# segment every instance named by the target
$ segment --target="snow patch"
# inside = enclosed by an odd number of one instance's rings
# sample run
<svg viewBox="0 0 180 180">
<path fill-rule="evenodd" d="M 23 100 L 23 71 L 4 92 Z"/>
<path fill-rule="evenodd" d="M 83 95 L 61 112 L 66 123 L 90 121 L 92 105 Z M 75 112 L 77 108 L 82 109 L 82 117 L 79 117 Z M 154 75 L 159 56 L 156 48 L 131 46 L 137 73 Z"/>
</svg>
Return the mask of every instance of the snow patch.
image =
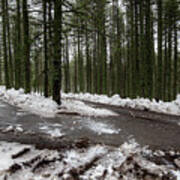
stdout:
<svg viewBox="0 0 180 180">
<path fill-rule="evenodd" d="M 99 135 L 104 134 L 117 134 L 121 131 L 120 129 L 116 129 L 110 124 L 108 124 L 100 122 L 95 121 L 91 119 L 86 119 L 88 120 L 82 120 L 81 123 L 91 130 L 99 134 Z"/>
<path fill-rule="evenodd" d="M 102 117 L 111 116 L 116 116 L 117 114 L 109 110 L 104 109 L 96 108 L 91 107 L 82 102 L 77 100 L 72 100 L 68 99 L 63 101 L 62 102 L 62 106 L 69 112 L 78 112 L 80 115 L 85 116 L 104 116 Z"/>
<path fill-rule="evenodd" d="M 49 135 L 54 138 L 56 137 L 60 137 L 64 136 L 64 132 L 63 134 L 60 128 L 60 124 L 59 126 L 58 124 L 59 127 L 57 128 L 55 127 L 58 127 L 54 125 L 54 126 L 41 125 L 39 129 L 44 133 Z"/>
<path fill-rule="evenodd" d="M 1 158 L 0 163 L 0 175 L 2 171 L 6 171 L 7 170 L 14 164 L 14 160 L 12 159 L 12 155 L 17 153 L 23 149 L 26 148 L 31 147 L 26 145 L 21 145 L 17 143 L 12 143 L 0 142 L 0 160 Z"/>
<path fill-rule="evenodd" d="M 71 167 L 78 167 L 90 161 L 95 157 L 98 157 L 105 154 L 106 152 L 107 154 L 107 149 L 105 147 L 97 145 L 98 146 L 92 147 L 90 147 L 87 152 L 79 152 L 76 150 L 72 150 L 65 153 L 65 157 L 67 157 L 63 160 L 68 164 L 71 164 Z"/>
<path fill-rule="evenodd" d="M 49 98 L 45 98 L 39 94 L 37 93 L 25 94 L 23 89 L 19 89 L 19 90 L 12 89 L 6 90 L 4 86 L 0 86 L 0 99 L 12 105 L 17 106 L 21 108 L 26 111 L 30 111 L 32 113 L 40 115 L 46 117 L 54 117 L 56 111 L 58 106 L 53 100 Z"/>
<path fill-rule="evenodd" d="M 14 89 L 5 90 L 7 89 L 3 86 L 0 86 L 0 99 L 12 105 L 17 106 L 23 109 L 23 111 L 28 111 L 35 114 L 40 115 L 44 117 L 55 117 L 58 112 L 58 105 L 50 98 L 46 98 L 37 93 L 35 93 L 25 94 L 23 89 L 16 90 Z M 107 110 L 94 108 L 87 105 L 80 101 L 66 100 L 68 101 L 64 100 L 62 102 L 63 107 L 65 108 L 67 112 L 75 112 L 83 116 L 114 116 L 117 114 Z M 19 113 L 16 115 L 24 115 L 20 113 Z"/>
<path fill-rule="evenodd" d="M 64 135 L 61 131 L 60 129 L 54 128 L 56 129 L 46 131 L 47 134 L 51 135 L 51 137 L 62 137 Z"/>
<path fill-rule="evenodd" d="M 161 101 L 157 102 L 155 99 L 151 100 L 146 98 L 139 98 L 139 97 L 135 99 L 126 98 L 122 98 L 118 95 L 115 95 L 111 97 L 109 97 L 105 95 L 99 95 L 95 94 L 93 95 L 88 93 L 82 94 L 84 93 L 77 94 L 69 93 L 67 94 L 63 93 L 62 97 L 65 98 L 72 98 L 81 100 L 85 100 L 93 102 L 107 104 L 119 106 L 124 107 L 135 108 L 140 110 L 144 110 L 146 109 L 157 112 L 170 114 L 179 115 L 180 115 L 180 95 L 177 95 L 177 96 L 176 100 L 169 102 L 165 102 Z"/>
</svg>

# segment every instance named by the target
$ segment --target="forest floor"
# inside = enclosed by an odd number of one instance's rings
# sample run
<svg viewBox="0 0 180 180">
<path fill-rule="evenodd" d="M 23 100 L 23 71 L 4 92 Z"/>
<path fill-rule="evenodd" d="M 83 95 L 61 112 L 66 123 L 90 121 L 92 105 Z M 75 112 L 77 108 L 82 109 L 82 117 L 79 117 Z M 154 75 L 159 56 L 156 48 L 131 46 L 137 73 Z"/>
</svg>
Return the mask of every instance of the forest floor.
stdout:
<svg viewBox="0 0 180 180">
<path fill-rule="evenodd" d="M 136 110 L 131 108 L 124 108 L 111 105 L 96 103 L 85 101 L 83 103 L 94 108 L 105 109 L 115 112 L 117 116 L 95 117 L 89 117 L 70 114 L 60 114 L 55 117 L 48 118 L 36 115 L 17 107 L 8 104 L 4 102 L 0 101 L 0 156 L 2 160 L 0 163 L 0 179 L 4 180 L 7 179 L 27 180 L 31 179 L 36 180 L 46 180 L 62 179 L 71 180 L 82 179 L 113 179 L 136 180 L 168 179 L 179 180 L 180 176 L 180 139 L 178 138 L 180 131 L 180 116 L 168 115 L 147 111 Z"/>
</svg>

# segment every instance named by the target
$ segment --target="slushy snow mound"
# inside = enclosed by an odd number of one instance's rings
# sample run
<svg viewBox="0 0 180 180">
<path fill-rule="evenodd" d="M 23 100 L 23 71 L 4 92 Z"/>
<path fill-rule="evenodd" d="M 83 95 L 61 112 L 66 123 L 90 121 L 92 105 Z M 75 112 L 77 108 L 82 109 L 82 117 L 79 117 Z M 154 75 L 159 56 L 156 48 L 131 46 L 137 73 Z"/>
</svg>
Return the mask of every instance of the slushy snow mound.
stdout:
<svg viewBox="0 0 180 180">
<path fill-rule="evenodd" d="M 98 122 L 94 120 L 90 119 L 85 119 L 87 120 L 82 120 L 82 124 L 89 129 L 94 132 L 98 134 L 98 135 L 107 134 L 120 134 L 118 133 L 122 130 L 120 129 L 115 128 L 113 125 L 109 124 L 111 123 L 107 124 L 102 122 Z"/>
<path fill-rule="evenodd" d="M 40 115 L 44 117 L 54 117 L 59 112 L 62 110 L 58 110 L 58 106 L 57 103 L 52 100 L 52 98 L 46 98 L 38 93 L 35 93 L 25 94 L 23 89 L 15 90 L 16 89 L 12 89 L 6 90 L 5 86 L 0 86 L 0 99 L 14 106 L 21 107 L 24 111 L 28 111 L 35 114 Z M 91 107 L 80 101 L 74 100 L 62 100 L 63 111 L 70 112 L 75 112 L 82 116 L 116 116 L 117 114 L 111 111 L 104 109 L 100 109 Z"/>
<path fill-rule="evenodd" d="M 85 116 L 104 116 L 102 117 L 111 116 L 116 116 L 117 114 L 111 111 L 106 109 L 94 108 L 92 107 L 87 105 L 81 101 L 69 99 L 67 99 L 62 101 L 62 106 L 66 108 L 63 109 L 66 109 L 67 112 L 78 112 L 80 115 Z"/>
<path fill-rule="evenodd" d="M 115 95 L 111 97 L 109 97 L 105 95 L 99 95 L 95 94 L 93 95 L 88 93 L 82 94 L 84 93 L 76 94 L 70 93 L 66 94 L 64 92 L 62 98 L 72 98 L 81 100 L 85 100 L 93 102 L 106 104 L 119 106 L 124 107 L 134 108 L 136 109 L 143 110 L 147 109 L 153 111 L 163 113 L 178 115 L 180 115 L 180 95 L 177 95 L 177 99 L 171 102 L 165 102 L 161 101 L 157 102 L 154 98 L 152 101 L 150 99 L 144 98 L 138 98 L 134 99 L 126 98 L 122 98 L 118 95 Z"/>
<path fill-rule="evenodd" d="M 179 180 L 180 176 L 180 172 L 173 163 L 166 160 L 166 153 L 161 151 L 154 152 L 146 147 L 142 148 L 136 142 L 132 141 L 132 142 L 122 144 L 119 148 L 100 145 L 94 145 L 81 149 L 77 148 L 60 151 L 43 149 L 45 150 L 38 150 L 33 146 L 14 143 L 0 142 L 0 179 L 17 180 L 66 180 L 71 179 L 90 180 L 88 179 L 97 180 L 101 179 L 106 180 L 135 180 L 156 179 L 160 180 L 167 179 L 175 179 Z M 153 161 L 156 157 L 158 160 L 162 159 L 160 164 Z"/>
<path fill-rule="evenodd" d="M 5 87 L 0 86 L 0 99 L 12 105 L 17 106 L 21 108 L 26 111 L 30 111 L 32 113 L 44 116 L 45 117 L 50 117 L 54 116 L 58 106 L 53 100 L 49 98 L 45 98 L 39 94 L 37 93 L 25 94 L 23 89 L 19 89 L 19 90 L 12 89 L 6 90 Z"/>
</svg>

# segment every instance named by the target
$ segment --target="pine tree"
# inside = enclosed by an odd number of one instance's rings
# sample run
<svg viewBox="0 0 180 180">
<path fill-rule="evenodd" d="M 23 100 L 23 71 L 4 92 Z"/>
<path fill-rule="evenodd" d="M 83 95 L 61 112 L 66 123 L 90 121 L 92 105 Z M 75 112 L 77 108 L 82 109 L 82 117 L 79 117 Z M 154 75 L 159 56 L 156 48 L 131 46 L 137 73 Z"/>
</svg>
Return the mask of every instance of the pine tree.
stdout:
<svg viewBox="0 0 180 180">
<path fill-rule="evenodd" d="M 15 58 L 15 89 L 20 89 L 18 88 L 22 87 L 22 83 L 21 78 L 22 70 L 21 66 L 22 68 L 21 62 L 22 62 L 21 58 L 22 60 L 22 45 L 21 47 L 22 42 L 21 33 L 22 35 L 21 28 L 21 17 L 20 4 L 20 0 L 16 0 L 16 12 L 15 27 L 16 31 L 15 32 L 15 37 L 14 50 L 15 56 L 14 54 Z"/>
<path fill-rule="evenodd" d="M 49 89 L 48 86 L 48 77 L 49 79 L 48 74 L 48 50 L 47 35 L 47 0 L 43 0 L 43 21 L 44 27 L 43 29 L 44 33 L 43 31 L 44 37 L 44 96 L 47 97 L 48 97 L 48 92 L 49 94 L 48 89 Z"/>
<path fill-rule="evenodd" d="M 23 0 L 22 2 L 23 12 L 23 43 L 24 41 L 23 46 L 23 56 L 25 68 L 24 67 L 25 73 L 25 91 L 26 93 L 30 93 L 31 91 L 31 79 L 30 74 L 31 70 L 30 65 L 30 48 L 29 31 L 29 21 L 27 5 L 27 0 Z"/>
<path fill-rule="evenodd" d="M 162 80 L 163 75 L 162 74 L 163 70 L 162 57 L 162 46 L 163 30 L 162 13 L 163 13 L 162 6 L 162 0 L 157 0 L 158 16 L 158 69 L 157 82 L 157 86 L 156 95 L 158 99 L 162 99 L 162 81 L 163 79 Z"/>
<path fill-rule="evenodd" d="M 68 36 L 69 35 L 65 34 L 65 43 L 64 47 L 65 45 L 64 50 L 65 48 L 64 52 L 65 51 L 64 55 L 65 54 L 64 58 L 65 58 L 64 66 L 65 74 L 64 76 L 65 80 L 65 91 L 66 93 L 70 92 L 71 88 L 70 72 L 69 57 L 69 41 Z"/>
<path fill-rule="evenodd" d="M 152 97 L 153 93 L 153 66 L 152 51 L 151 40 L 152 42 L 151 27 L 151 0 L 146 0 L 145 5 L 145 37 L 146 35 L 145 44 L 145 75 L 144 73 L 145 79 L 145 97 L 153 98 Z"/>
<path fill-rule="evenodd" d="M 6 24 L 7 24 L 6 7 L 6 0 L 2 0 L 2 16 L 3 32 L 3 50 L 4 66 L 4 73 L 5 71 L 4 75 L 6 88 L 8 89 L 10 88 L 9 75 L 8 59 L 7 50 L 7 35 L 6 37 L 7 32 L 7 28 Z"/>
<path fill-rule="evenodd" d="M 61 52 L 62 44 L 61 46 L 62 34 L 62 0 L 54 0 L 54 38 L 53 36 L 54 42 L 54 49 L 53 66 L 53 100 L 59 104 L 60 106 L 61 102 L 61 66 Z"/>
<path fill-rule="evenodd" d="M 13 60 L 12 55 L 11 40 L 11 34 L 10 29 L 9 14 L 9 9 L 8 0 L 6 0 L 6 19 L 7 33 L 7 37 L 8 53 L 8 57 L 9 69 L 10 87 L 12 87 L 14 83 L 14 73 Z"/>
</svg>

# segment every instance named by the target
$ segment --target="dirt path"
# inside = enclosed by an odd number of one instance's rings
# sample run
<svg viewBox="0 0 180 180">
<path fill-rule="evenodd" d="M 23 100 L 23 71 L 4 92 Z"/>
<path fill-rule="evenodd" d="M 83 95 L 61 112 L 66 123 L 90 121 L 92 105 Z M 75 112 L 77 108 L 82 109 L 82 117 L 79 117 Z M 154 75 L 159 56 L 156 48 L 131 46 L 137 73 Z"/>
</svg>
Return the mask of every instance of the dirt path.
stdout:
<svg viewBox="0 0 180 180">
<path fill-rule="evenodd" d="M 180 127 L 178 124 L 180 121 L 180 117 L 161 114 L 145 111 L 141 111 L 125 108 L 87 102 L 86 103 L 92 106 L 109 109 L 119 114 L 117 117 L 96 118 L 73 116 L 62 115 L 55 118 L 44 118 L 28 113 L 4 103 L 0 102 L 0 140 L 9 141 L 13 142 L 14 141 L 30 144 L 35 144 L 41 148 L 64 148 L 70 147 L 76 144 L 81 146 L 86 145 L 88 141 L 91 143 L 100 143 L 114 146 L 118 146 L 131 139 L 135 139 L 142 146 L 148 145 L 152 148 L 157 149 L 175 149 L 180 150 L 180 139 L 178 138 L 180 134 Z M 54 131 L 63 133 L 58 137 L 51 135 Z M 6 132 L 5 131 L 9 126 L 13 126 L 13 130 Z M 17 127 L 20 127 L 24 130 L 19 132 Z"/>
</svg>

